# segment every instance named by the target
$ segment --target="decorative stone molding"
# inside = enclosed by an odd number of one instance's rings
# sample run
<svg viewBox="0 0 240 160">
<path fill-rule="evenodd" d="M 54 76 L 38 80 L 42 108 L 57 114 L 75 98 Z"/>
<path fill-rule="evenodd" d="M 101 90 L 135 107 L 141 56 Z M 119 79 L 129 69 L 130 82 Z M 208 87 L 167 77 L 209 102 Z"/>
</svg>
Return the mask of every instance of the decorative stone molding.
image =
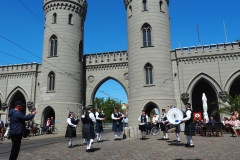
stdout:
<svg viewBox="0 0 240 160">
<path fill-rule="evenodd" d="M 221 100 L 225 103 L 226 101 L 227 95 L 226 97 L 227 93 L 226 91 L 221 91 L 221 93 L 220 91 L 218 95 Z"/>
<path fill-rule="evenodd" d="M 128 73 L 125 73 L 124 75 L 124 79 L 126 80 L 130 79 L 128 77 Z"/>
<path fill-rule="evenodd" d="M 7 103 L 3 103 L 1 104 L 1 108 L 4 112 L 8 107 Z"/>
<path fill-rule="evenodd" d="M 27 102 L 27 107 L 29 111 L 34 107 L 34 103 L 30 101 L 31 102 Z"/>
<path fill-rule="evenodd" d="M 94 77 L 95 76 L 91 75 L 88 77 L 88 80 L 91 84 L 94 80 Z"/>
<path fill-rule="evenodd" d="M 89 71 L 87 72 L 92 71 L 107 70 L 120 69 L 124 69 L 128 68 L 128 63 L 120 63 L 118 64 L 103 65 L 94 65 L 86 67 L 86 71 Z"/>
<path fill-rule="evenodd" d="M 6 78 L 11 79 L 28 78 L 32 78 L 30 77 L 35 76 L 35 72 L 30 72 L 26 73 L 21 73 L 7 74 L 0 74 L 0 79 L 8 79 Z"/>
<path fill-rule="evenodd" d="M 184 104 L 188 103 L 189 99 L 189 94 L 187 93 L 182 93 L 181 96 L 181 100 L 182 100 Z"/>
</svg>

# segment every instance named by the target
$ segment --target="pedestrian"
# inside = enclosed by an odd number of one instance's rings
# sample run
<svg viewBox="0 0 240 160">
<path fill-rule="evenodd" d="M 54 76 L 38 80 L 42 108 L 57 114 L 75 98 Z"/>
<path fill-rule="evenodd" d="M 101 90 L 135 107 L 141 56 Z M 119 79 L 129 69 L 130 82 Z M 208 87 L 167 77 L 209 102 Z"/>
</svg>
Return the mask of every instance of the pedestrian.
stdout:
<svg viewBox="0 0 240 160">
<path fill-rule="evenodd" d="M 8 117 L 8 119 L 6 123 L 5 124 L 6 130 L 4 136 L 4 138 L 7 138 L 8 137 L 8 133 L 10 129 L 10 117 Z"/>
<path fill-rule="evenodd" d="M 175 124 L 174 126 L 175 128 L 176 140 L 174 141 L 181 142 L 180 139 L 180 130 L 181 132 L 180 127 L 180 122 L 179 124 Z"/>
<path fill-rule="evenodd" d="M 67 128 L 66 132 L 65 137 L 69 137 L 69 141 L 68 146 L 69 148 L 73 148 L 72 142 L 72 138 L 75 137 L 76 137 L 76 129 L 78 125 L 78 123 L 75 119 L 74 116 L 76 115 L 72 112 L 70 112 L 68 117 L 67 120 Z"/>
<path fill-rule="evenodd" d="M 96 120 L 94 114 L 92 112 L 92 106 L 88 106 L 87 109 L 84 120 L 85 123 L 83 129 L 83 138 L 86 139 L 87 146 L 86 151 L 87 152 L 92 152 L 95 151 L 91 148 L 92 146 L 93 141 L 95 137 L 94 128 L 94 123 L 96 123 Z"/>
<path fill-rule="evenodd" d="M 163 135 L 164 135 L 163 139 L 166 140 L 170 139 L 168 137 L 168 128 L 167 123 L 168 125 L 168 120 L 166 114 L 166 110 L 164 109 L 162 109 L 162 114 L 160 118 L 160 123 L 161 131 L 163 131 Z"/>
<path fill-rule="evenodd" d="M 122 120 L 125 116 L 121 113 L 117 111 L 119 110 L 116 108 L 115 108 L 113 113 L 112 113 L 111 117 L 113 121 L 112 126 L 112 131 L 114 131 L 114 133 L 115 139 L 113 140 L 120 140 L 120 136 L 122 131 L 123 131 Z"/>
<path fill-rule="evenodd" d="M 55 121 L 53 117 L 51 117 L 50 124 L 50 128 L 51 128 L 50 132 L 53 133 L 54 131 Z"/>
<path fill-rule="evenodd" d="M 34 135 L 33 134 L 33 129 L 32 131 L 33 125 L 33 121 L 32 120 L 28 120 L 28 128 L 30 132 L 30 136 Z"/>
<path fill-rule="evenodd" d="M 146 138 L 146 132 L 148 129 L 148 125 L 147 127 L 148 119 L 149 121 L 147 114 L 146 116 L 145 110 L 142 110 L 142 114 L 139 116 L 138 121 L 139 123 L 140 121 L 140 126 L 142 124 L 144 126 L 142 130 L 141 128 L 142 138 L 141 137 L 142 140 Z"/>
<path fill-rule="evenodd" d="M 24 115 L 22 112 L 25 105 L 21 101 L 17 101 L 16 103 L 15 101 L 15 108 L 10 110 L 9 114 L 10 120 L 10 134 L 12 142 L 12 145 L 11 152 L 9 160 L 16 160 L 18 156 L 21 144 L 21 140 L 25 131 L 25 121 L 27 121 L 34 118 L 36 113 L 36 110 L 35 110 L 28 115 Z"/>
<path fill-rule="evenodd" d="M 190 109 L 191 105 L 190 103 L 186 103 L 185 106 L 186 110 L 185 114 L 185 118 L 181 120 L 181 122 L 185 122 L 185 129 L 184 133 L 186 136 L 187 140 L 187 144 L 185 144 L 185 148 L 186 147 L 190 148 L 195 147 L 193 143 L 192 136 L 196 135 L 195 134 L 195 127 L 193 122 L 194 120 L 193 113 L 194 112 Z"/>
<path fill-rule="evenodd" d="M 3 131 L 4 127 L 4 123 L 0 118 L 0 140 L 3 140 Z"/>
<path fill-rule="evenodd" d="M 101 134 L 103 131 L 103 125 L 102 121 L 106 120 L 105 119 L 105 115 L 102 111 L 101 113 L 101 107 L 98 107 L 98 111 L 95 113 L 96 119 L 96 128 L 97 138 L 97 142 L 101 142 Z"/>
<path fill-rule="evenodd" d="M 46 127 L 45 128 L 46 134 L 49 134 L 50 121 L 50 118 L 48 118 L 46 123 Z"/>
</svg>

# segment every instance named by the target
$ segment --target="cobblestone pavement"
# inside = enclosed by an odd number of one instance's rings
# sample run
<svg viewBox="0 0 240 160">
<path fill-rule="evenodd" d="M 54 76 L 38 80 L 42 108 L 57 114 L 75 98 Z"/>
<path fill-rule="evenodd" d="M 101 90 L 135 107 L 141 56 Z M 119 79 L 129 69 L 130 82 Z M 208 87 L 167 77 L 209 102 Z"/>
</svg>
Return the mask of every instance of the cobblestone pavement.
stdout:
<svg viewBox="0 0 240 160">
<path fill-rule="evenodd" d="M 182 132 L 181 137 L 182 142 L 178 143 L 173 141 L 175 138 L 175 134 L 170 132 L 170 139 L 166 141 L 161 139 L 163 134 L 156 136 L 147 135 L 147 140 L 140 140 L 140 136 L 138 137 L 123 140 L 119 141 L 114 141 L 114 137 L 112 132 L 106 131 L 102 136 L 104 141 L 100 143 L 94 143 L 93 146 L 94 152 L 89 153 L 85 151 L 86 147 L 82 145 L 81 135 L 74 139 L 73 143 L 76 147 L 72 148 L 67 147 L 68 140 L 63 138 L 63 135 L 55 135 L 55 137 L 58 136 L 59 138 L 49 144 L 45 142 L 41 145 L 41 138 L 50 142 L 51 140 L 52 135 L 43 137 L 39 136 L 38 138 L 34 139 L 29 138 L 29 142 L 34 143 L 36 140 L 37 145 L 28 148 L 26 147 L 27 143 L 23 143 L 22 148 L 19 155 L 19 160 L 93 160 L 91 159 L 100 160 L 145 160 L 149 159 L 153 160 L 157 159 L 164 160 L 170 160 L 192 159 L 196 160 L 198 159 L 209 160 L 213 159 L 226 160 L 226 159 L 233 160 L 231 159 L 240 160 L 240 138 L 235 137 L 231 137 L 231 134 L 224 134 L 224 137 L 207 137 L 195 136 L 193 137 L 195 148 L 185 148 L 184 145 L 186 139 Z M 5 142 L 2 144 L 0 144 L 0 149 L 5 146 L 10 146 L 10 143 Z M 8 159 L 7 155 L 1 157 L 0 153 L 0 160 Z"/>
</svg>

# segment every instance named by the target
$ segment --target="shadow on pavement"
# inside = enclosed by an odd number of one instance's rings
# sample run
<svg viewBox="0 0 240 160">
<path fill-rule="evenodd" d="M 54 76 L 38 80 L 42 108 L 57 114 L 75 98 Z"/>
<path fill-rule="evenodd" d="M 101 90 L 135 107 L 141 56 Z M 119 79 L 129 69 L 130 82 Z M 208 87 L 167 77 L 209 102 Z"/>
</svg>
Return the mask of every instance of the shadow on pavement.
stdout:
<svg viewBox="0 0 240 160">
<path fill-rule="evenodd" d="M 98 148 L 92 148 L 92 149 L 94 152 L 102 149 Z"/>
</svg>

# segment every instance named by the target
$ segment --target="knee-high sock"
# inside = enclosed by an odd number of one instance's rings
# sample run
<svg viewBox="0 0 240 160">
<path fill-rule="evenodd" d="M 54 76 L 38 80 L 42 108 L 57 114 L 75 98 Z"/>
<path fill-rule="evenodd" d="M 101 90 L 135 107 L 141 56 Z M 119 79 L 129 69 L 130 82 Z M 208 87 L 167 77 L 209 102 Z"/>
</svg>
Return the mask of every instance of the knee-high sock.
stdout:
<svg viewBox="0 0 240 160">
<path fill-rule="evenodd" d="M 117 138 L 120 138 L 121 132 L 117 132 Z"/>
<path fill-rule="evenodd" d="M 166 133 L 163 131 L 164 138 L 166 138 Z"/>
<path fill-rule="evenodd" d="M 97 133 L 97 140 L 99 140 L 99 133 Z"/>
<path fill-rule="evenodd" d="M 192 145 L 193 145 L 193 143 L 192 136 L 187 136 L 189 144 Z"/>
<path fill-rule="evenodd" d="M 90 140 L 87 140 L 86 138 L 86 144 L 87 148 L 85 149 L 90 149 L 91 145 L 90 147 Z"/>
<path fill-rule="evenodd" d="M 99 133 L 99 140 L 101 140 L 101 133 Z"/>
<path fill-rule="evenodd" d="M 73 145 L 72 144 L 72 138 L 69 138 L 69 146 Z"/>
<path fill-rule="evenodd" d="M 186 134 L 187 144 L 190 144 L 189 140 L 187 135 Z"/>
<path fill-rule="evenodd" d="M 180 133 L 176 133 L 177 140 L 180 141 Z"/>
<path fill-rule="evenodd" d="M 118 133 L 116 132 L 114 132 L 115 138 L 119 137 L 118 136 Z"/>
<path fill-rule="evenodd" d="M 146 137 L 146 132 L 142 132 L 143 139 L 144 138 Z"/>
<path fill-rule="evenodd" d="M 167 140 L 168 138 L 168 133 L 166 132 L 165 132 Z"/>
<path fill-rule="evenodd" d="M 86 139 L 83 139 L 83 143 L 86 143 Z"/>
</svg>

